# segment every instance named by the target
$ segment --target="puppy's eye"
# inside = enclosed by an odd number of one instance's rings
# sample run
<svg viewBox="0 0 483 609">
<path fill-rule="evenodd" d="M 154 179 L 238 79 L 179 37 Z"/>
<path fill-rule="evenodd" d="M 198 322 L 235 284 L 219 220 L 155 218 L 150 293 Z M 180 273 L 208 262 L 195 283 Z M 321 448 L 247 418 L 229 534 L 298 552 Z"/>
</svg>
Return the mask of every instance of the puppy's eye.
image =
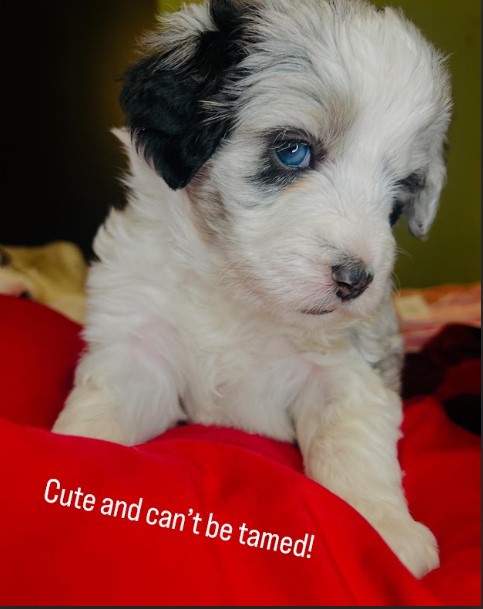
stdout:
<svg viewBox="0 0 483 609">
<path fill-rule="evenodd" d="M 286 141 L 279 144 L 275 148 L 275 153 L 279 161 L 286 167 L 298 169 L 305 169 L 310 165 L 312 154 L 311 146 L 307 143 L 303 141 Z"/>
</svg>

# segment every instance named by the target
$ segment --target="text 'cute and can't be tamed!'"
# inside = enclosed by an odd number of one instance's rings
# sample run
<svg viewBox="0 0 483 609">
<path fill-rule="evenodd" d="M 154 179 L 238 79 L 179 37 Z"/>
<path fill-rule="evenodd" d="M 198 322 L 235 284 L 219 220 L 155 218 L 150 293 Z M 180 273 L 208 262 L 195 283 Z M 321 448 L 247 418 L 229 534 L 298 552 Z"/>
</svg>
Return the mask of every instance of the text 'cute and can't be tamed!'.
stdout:
<svg viewBox="0 0 483 609">
<path fill-rule="evenodd" d="M 147 506 L 143 496 L 133 502 L 106 496 L 99 500 L 93 493 L 86 492 L 80 487 L 70 489 L 64 488 L 58 479 L 52 478 L 47 481 L 44 492 L 44 500 L 49 504 L 89 512 L 96 512 L 104 516 L 123 519 L 144 524 L 153 528 L 173 530 L 211 539 L 218 539 L 225 542 L 234 541 L 242 546 L 268 550 L 301 558 L 311 558 L 314 546 L 315 535 L 308 533 L 298 536 L 284 535 L 251 527 L 244 522 L 234 525 L 227 522 L 220 522 L 211 511 L 208 515 L 202 515 L 190 507 L 184 512 L 172 511 L 168 509 L 161 509 L 157 506 Z"/>
</svg>

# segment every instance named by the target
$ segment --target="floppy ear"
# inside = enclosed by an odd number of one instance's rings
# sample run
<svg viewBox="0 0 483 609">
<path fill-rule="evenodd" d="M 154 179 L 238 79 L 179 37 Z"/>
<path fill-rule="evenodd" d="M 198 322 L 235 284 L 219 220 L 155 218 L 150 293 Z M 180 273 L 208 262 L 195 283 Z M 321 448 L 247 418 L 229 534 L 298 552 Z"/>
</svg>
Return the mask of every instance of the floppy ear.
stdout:
<svg viewBox="0 0 483 609">
<path fill-rule="evenodd" d="M 446 179 L 446 166 L 444 150 L 444 143 L 438 142 L 437 145 L 433 144 L 433 149 L 431 152 L 431 158 L 427 173 L 425 177 L 424 187 L 418 192 L 414 193 L 407 205 L 406 211 L 408 226 L 412 234 L 419 239 L 425 239 L 428 235 L 430 229 L 436 216 L 439 204 L 440 195 Z"/>
<path fill-rule="evenodd" d="M 154 53 L 140 60 L 126 71 L 120 96 L 121 106 L 126 116 L 126 122 L 137 147 L 171 188 L 176 189 L 185 187 L 196 172 L 212 155 L 221 139 L 230 128 L 231 118 L 227 112 L 210 115 L 208 110 L 210 101 L 219 100 L 220 91 L 227 76 L 243 57 L 238 40 L 242 30 L 240 23 L 242 14 L 239 0 L 211 0 L 209 6 L 188 8 L 167 20 L 167 28 L 153 38 Z"/>
</svg>

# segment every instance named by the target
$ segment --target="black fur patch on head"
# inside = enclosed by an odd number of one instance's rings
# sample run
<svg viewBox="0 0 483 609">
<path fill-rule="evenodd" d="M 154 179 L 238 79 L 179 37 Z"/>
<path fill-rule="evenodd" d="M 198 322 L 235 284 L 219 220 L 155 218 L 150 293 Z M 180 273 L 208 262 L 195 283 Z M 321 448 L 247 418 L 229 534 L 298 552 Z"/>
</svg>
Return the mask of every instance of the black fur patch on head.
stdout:
<svg viewBox="0 0 483 609">
<path fill-rule="evenodd" d="M 413 172 L 405 178 L 397 181 L 395 186 L 399 194 L 393 205 L 389 218 L 390 226 L 393 228 L 405 211 L 409 201 L 423 190 L 425 185 L 426 179 L 424 172 L 419 172 Z"/>
<path fill-rule="evenodd" d="M 396 183 L 396 187 L 407 192 L 411 194 L 415 194 L 419 192 L 424 188 L 426 179 L 424 174 L 421 172 L 414 172 L 405 178 L 400 180 Z"/>
<path fill-rule="evenodd" d="M 208 120 L 209 114 L 202 102 L 217 99 L 227 74 L 240 62 L 244 55 L 240 41 L 243 33 L 241 4 L 235 0 L 211 0 L 210 11 L 215 29 L 198 33 L 194 51 L 181 67 L 169 68 L 169 55 L 178 49 L 172 49 L 163 54 L 143 58 L 125 72 L 120 98 L 121 106 L 126 116 L 126 122 L 131 131 L 137 146 L 171 188 L 184 188 L 199 168 L 210 158 L 221 139 L 230 129 L 231 119 L 227 116 Z"/>
</svg>

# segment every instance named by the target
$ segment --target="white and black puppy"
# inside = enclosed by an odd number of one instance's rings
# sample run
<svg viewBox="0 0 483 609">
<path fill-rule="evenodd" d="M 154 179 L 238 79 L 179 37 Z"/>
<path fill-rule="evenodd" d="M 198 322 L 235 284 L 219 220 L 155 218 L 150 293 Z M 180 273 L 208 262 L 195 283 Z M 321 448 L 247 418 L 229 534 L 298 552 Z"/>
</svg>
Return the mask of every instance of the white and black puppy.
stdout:
<svg viewBox="0 0 483 609">
<path fill-rule="evenodd" d="M 402 409 L 398 392 L 402 347 L 391 302 L 391 278 L 396 249 L 392 228 L 401 214 L 405 214 L 412 234 L 424 238 L 433 222 L 445 177 L 444 144 L 450 117 L 450 86 L 443 59 L 412 24 L 394 9 L 377 10 L 363 0 L 212 0 L 169 16 L 146 43 L 146 56 L 127 71 L 120 96 L 128 127 L 117 132 L 130 157 L 129 200 L 124 211 L 112 211 L 93 244 L 99 260 L 92 268 L 88 282 L 87 349 L 78 366 L 74 388 L 54 427 L 55 432 L 100 438 L 131 445 L 149 440 L 182 420 L 236 427 L 300 445 L 308 475 L 350 503 L 375 527 L 409 569 L 419 577 L 438 565 L 437 543 L 429 530 L 410 516 L 403 492 L 397 450 Z"/>
</svg>

